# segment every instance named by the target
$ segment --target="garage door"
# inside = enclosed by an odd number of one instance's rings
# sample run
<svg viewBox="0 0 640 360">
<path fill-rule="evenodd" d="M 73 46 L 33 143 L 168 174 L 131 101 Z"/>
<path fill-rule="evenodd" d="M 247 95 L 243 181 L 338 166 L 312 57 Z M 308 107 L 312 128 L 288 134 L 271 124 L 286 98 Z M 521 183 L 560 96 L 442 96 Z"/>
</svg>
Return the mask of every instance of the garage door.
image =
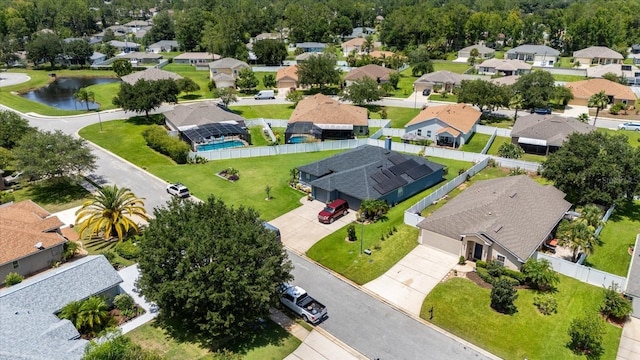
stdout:
<svg viewBox="0 0 640 360">
<path fill-rule="evenodd" d="M 296 87 L 295 81 L 286 80 L 282 80 L 278 82 L 277 87 L 280 88 L 289 88 Z"/>
<path fill-rule="evenodd" d="M 453 239 L 430 231 L 421 230 L 421 242 L 422 244 L 431 246 L 446 252 L 454 255 L 459 256 L 461 252 L 461 241 L 457 239 Z"/>
</svg>

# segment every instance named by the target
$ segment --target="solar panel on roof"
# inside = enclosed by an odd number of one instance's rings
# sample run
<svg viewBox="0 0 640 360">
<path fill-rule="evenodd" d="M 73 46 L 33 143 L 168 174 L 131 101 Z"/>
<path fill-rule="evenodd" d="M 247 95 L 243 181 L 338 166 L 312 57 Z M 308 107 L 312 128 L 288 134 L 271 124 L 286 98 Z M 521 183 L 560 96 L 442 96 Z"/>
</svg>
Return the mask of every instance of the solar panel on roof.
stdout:
<svg viewBox="0 0 640 360">
<path fill-rule="evenodd" d="M 392 173 L 392 172 L 387 169 L 382 169 L 381 172 L 385 175 L 390 178 L 395 176 L 396 175 Z"/>
<path fill-rule="evenodd" d="M 390 171 L 395 175 L 400 175 L 404 172 L 401 165 L 403 164 L 400 164 L 398 165 L 393 166 L 388 169 Z"/>
<path fill-rule="evenodd" d="M 410 169 L 406 172 L 408 176 L 412 178 L 414 180 L 416 180 L 425 176 L 433 172 L 432 171 L 432 170 L 427 166 L 423 164 L 423 165 L 418 166 Z"/>
<path fill-rule="evenodd" d="M 374 184 L 373 187 L 377 192 L 383 195 L 387 193 L 384 189 L 380 184 Z"/>
<path fill-rule="evenodd" d="M 395 165 L 397 165 L 405 161 L 406 160 L 403 155 L 397 154 L 393 154 L 387 158 Z"/>
<path fill-rule="evenodd" d="M 380 172 L 377 172 L 373 174 L 372 173 L 371 178 L 378 183 L 382 183 L 389 179 L 389 178 Z"/>
</svg>

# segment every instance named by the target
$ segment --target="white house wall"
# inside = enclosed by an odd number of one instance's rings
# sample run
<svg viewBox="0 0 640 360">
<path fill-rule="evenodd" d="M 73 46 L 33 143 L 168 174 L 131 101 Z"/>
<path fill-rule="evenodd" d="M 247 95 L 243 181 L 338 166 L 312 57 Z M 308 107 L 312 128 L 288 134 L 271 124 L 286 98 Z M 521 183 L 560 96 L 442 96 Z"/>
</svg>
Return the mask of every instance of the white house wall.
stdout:
<svg viewBox="0 0 640 360">
<path fill-rule="evenodd" d="M 411 125 L 405 128 L 406 129 L 406 133 L 413 132 L 417 133 L 418 130 L 421 130 L 421 136 L 425 137 L 435 142 L 437 139 L 437 133 L 440 129 L 445 128 L 450 126 L 438 119 L 431 119 L 429 120 Z M 430 136 L 428 135 L 431 130 Z"/>
</svg>

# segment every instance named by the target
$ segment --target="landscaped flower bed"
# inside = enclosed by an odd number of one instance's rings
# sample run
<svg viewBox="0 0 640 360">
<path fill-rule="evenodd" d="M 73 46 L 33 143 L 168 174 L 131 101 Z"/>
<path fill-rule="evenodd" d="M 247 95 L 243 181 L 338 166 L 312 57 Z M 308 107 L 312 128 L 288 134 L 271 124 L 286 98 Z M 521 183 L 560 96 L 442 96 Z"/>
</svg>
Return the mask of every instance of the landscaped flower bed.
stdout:
<svg viewBox="0 0 640 360">
<path fill-rule="evenodd" d="M 229 181 L 234 182 L 238 180 L 239 180 L 239 170 L 230 167 L 230 168 L 225 169 L 216 174 L 219 176 Z"/>
</svg>

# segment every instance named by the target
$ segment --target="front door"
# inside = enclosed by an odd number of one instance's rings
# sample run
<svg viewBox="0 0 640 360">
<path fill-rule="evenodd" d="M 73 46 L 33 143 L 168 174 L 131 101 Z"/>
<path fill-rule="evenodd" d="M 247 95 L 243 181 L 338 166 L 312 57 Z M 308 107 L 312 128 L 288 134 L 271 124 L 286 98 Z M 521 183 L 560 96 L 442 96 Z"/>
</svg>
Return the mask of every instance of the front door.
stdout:
<svg viewBox="0 0 640 360">
<path fill-rule="evenodd" d="M 478 243 L 475 243 L 474 252 L 474 259 L 481 260 L 482 258 L 483 245 Z"/>
</svg>

